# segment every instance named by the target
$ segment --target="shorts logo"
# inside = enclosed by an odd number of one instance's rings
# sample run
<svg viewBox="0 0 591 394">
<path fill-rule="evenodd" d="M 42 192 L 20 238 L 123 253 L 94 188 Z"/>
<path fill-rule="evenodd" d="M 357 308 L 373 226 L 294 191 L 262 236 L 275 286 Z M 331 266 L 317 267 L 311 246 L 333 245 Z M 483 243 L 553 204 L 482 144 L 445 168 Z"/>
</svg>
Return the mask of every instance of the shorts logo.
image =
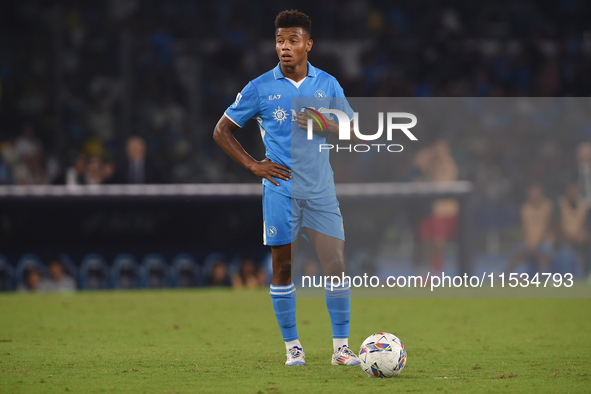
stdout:
<svg viewBox="0 0 591 394">
<path fill-rule="evenodd" d="M 287 120 L 287 114 L 286 110 L 280 107 L 278 107 L 273 113 L 272 115 L 275 120 L 281 124 L 282 124 L 283 121 Z"/>
<path fill-rule="evenodd" d="M 326 93 L 322 90 L 318 89 L 314 94 L 314 95 L 318 100 L 323 101 L 326 97 Z"/>
<path fill-rule="evenodd" d="M 267 235 L 271 238 L 275 237 L 277 234 L 277 229 L 273 226 L 269 226 L 267 229 Z"/>
</svg>

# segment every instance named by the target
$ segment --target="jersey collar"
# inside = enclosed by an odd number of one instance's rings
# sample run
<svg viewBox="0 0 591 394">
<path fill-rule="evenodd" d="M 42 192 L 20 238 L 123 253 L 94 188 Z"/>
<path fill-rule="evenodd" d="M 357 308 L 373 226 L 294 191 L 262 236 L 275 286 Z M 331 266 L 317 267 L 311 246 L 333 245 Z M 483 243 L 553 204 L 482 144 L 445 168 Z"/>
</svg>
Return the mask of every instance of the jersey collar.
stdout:
<svg viewBox="0 0 591 394">
<path fill-rule="evenodd" d="M 285 78 L 285 77 L 282 72 L 280 67 L 280 63 L 278 63 L 276 67 L 273 70 L 274 77 L 276 80 L 279 79 Z M 316 69 L 311 65 L 309 61 L 307 62 L 308 70 L 307 76 L 310 77 L 316 77 Z"/>
</svg>

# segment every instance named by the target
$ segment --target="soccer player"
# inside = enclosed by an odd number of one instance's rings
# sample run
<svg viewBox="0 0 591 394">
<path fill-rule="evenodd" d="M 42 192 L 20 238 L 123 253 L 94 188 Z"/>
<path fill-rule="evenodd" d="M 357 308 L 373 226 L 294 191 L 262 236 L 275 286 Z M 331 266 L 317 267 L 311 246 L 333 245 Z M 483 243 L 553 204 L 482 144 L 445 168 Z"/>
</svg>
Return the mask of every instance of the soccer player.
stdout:
<svg viewBox="0 0 591 394">
<path fill-rule="evenodd" d="M 297 334 L 295 286 L 292 281 L 292 266 L 297 248 L 297 238 L 301 234 L 313 244 L 326 276 L 342 276 L 345 269 L 344 256 L 344 229 L 334 186 L 333 174 L 328 158 L 328 151 L 319 151 L 317 144 L 326 142 L 327 131 L 313 133 L 312 142 L 316 144 L 316 149 L 308 149 L 306 128 L 311 115 L 306 111 L 291 112 L 293 98 L 304 98 L 320 107 L 342 110 L 352 119 L 353 112 L 346 101 L 342 88 L 334 77 L 308 63 L 308 52 L 312 49 L 311 22 L 307 15 L 296 10 L 280 12 L 275 21 L 276 51 L 280 61 L 276 67 L 248 83 L 215 126 L 214 139 L 233 160 L 263 179 L 263 244 L 271 246 L 273 271 L 270 292 L 273 306 L 287 350 L 287 365 L 305 365 L 305 355 Z M 326 302 L 332 325 L 333 343 L 332 365 L 358 365 L 360 360 L 348 347 L 350 311 L 350 283 L 327 285 L 325 290 Z M 256 118 L 266 150 L 266 158 L 258 162 L 248 154 L 232 134 L 252 118 Z M 322 119 L 329 132 L 338 133 L 338 123 L 328 118 Z"/>
</svg>

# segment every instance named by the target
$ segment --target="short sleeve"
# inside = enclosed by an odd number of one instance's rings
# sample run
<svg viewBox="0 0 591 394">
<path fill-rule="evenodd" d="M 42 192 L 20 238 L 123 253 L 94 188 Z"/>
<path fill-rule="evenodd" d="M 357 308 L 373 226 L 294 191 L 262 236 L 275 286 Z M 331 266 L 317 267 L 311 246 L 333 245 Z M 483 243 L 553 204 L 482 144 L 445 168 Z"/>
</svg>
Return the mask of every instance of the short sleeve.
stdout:
<svg viewBox="0 0 591 394">
<path fill-rule="evenodd" d="M 234 123 L 240 127 L 243 127 L 247 121 L 255 116 L 260 111 L 260 104 L 257 89 L 250 81 L 237 96 L 235 102 L 225 111 L 225 115 Z"/>
<path fill-rule="evenodd" d="M 348 101 L 344 94 L 343 90 L 339 83 L 335 80 L 335 94 L 333 99 L 334 103 L 333 107 L 346 113 L 349 118 L 353 120 L 354 112 L 350 106 Z"/>
</svg>

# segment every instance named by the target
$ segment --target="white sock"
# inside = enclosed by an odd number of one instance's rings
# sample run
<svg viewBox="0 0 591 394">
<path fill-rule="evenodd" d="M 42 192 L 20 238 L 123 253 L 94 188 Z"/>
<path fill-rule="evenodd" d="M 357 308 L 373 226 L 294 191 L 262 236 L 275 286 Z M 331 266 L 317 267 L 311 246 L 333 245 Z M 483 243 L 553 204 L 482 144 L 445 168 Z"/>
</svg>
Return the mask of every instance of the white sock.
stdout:
<svg viewBox="0 0 591 394">
<path fill-rule="evenodd" d="M 333 352 L 335 352 L 341 347 L 346 345 L 348 348 L 348 338 L 333 338 Z"/>
<path fill-rule="evenodd" d="M 290 341 L 286 342 L 285 341 L 286 349 L 287 351 L 292 348 L 292 347 L 297 346 L 301 348 L 302 348 L 302 346 L 299 340 L 300 339 L 298 339 Z"/>
</svg>

